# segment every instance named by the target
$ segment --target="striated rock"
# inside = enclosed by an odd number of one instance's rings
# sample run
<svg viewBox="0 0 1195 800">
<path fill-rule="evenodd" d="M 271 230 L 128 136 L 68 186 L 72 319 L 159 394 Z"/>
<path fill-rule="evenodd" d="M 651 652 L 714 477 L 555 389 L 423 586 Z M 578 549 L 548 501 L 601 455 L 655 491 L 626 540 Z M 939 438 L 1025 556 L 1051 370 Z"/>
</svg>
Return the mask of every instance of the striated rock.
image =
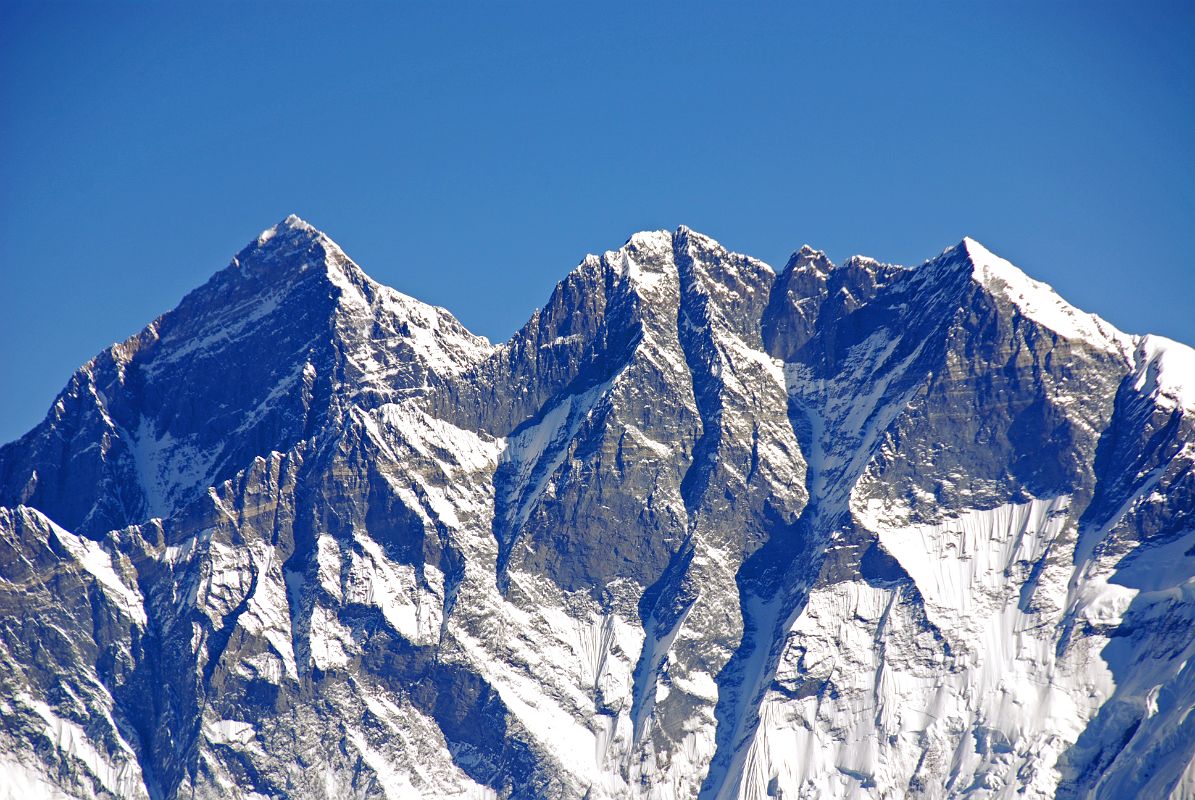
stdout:
<svg viewBox="0 0 1195 800">
<path fill-rule="evenodd" d="M 79 369 L 40 426 L 0 453 L 0 798 L 59 797 L 792 798 L 1195 797 L 1195 684 L 1188 669 L 1195 643 L 1195 352 L 1168 339 L 1123 335 L 969 239 L 913 269 L 856 257 L 839 266 L 806 246 L 780 272 L 686 228 L 635 234 L 620 249 L 585 258 L 511 341 L 493 347 L 447 314 L 375 283 L 324 234 L 289 216 L 168 313 Z"/>
</svg>

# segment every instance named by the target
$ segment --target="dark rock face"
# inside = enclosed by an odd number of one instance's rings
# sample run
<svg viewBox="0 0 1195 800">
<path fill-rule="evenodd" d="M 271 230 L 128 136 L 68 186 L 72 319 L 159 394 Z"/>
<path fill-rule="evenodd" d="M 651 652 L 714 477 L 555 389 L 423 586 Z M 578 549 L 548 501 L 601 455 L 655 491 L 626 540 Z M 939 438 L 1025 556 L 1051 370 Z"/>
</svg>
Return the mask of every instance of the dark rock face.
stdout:
<svg viewBox="0 0 1195 800">
<path fill-rule="evenodd" d="M 1127 336 L 1072 307 L 969 239 L 913 270 L 856 257 L 839 266 L 806 247 L 780 272 L 687 229 L 636 234 L 619 250 L 585 258 L 510 342 L 491 347 L 447 314 L 372 282 L 329 238 L 293 217 L 267 231 L 177 308 L 80 368 L 40 426 L 0 453 L 0 773 L 10 778 L 0 797 L 1061 797 L 1190 796 L 1195 790 L 1195 736 L 1187 722 L 1195 694 L 1187 664 L 1195 649 L 1195 354 L 1176 342 Z"/>
</svg>

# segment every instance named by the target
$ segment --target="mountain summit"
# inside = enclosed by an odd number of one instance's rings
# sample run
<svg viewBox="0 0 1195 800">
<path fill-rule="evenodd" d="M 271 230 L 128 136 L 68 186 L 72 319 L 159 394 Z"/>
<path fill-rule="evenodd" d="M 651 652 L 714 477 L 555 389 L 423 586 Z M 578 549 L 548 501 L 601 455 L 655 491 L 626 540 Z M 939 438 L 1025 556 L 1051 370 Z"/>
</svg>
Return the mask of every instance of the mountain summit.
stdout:
<svg viewBox="0 0 1195 800">
<path fill-rule="evenodd" d="M 1157 336 L 1131 336 L 1082 311 L 970 238 L 911 269 L 856 256 L 839 265 L 806 245 L 780 271 L 687 228 L 636 233 L 619 249 L 585 257 L 510 341 L 494 346 L 440 310 L 375 283 L 328 237 L 294 215 L 266 230 L 176 308 L 78 369 L 41 424 L 0 453 L 0 798 L 216 798 L 1195 798 L 1195 442 L 1195 351 Z"/>
</svg>

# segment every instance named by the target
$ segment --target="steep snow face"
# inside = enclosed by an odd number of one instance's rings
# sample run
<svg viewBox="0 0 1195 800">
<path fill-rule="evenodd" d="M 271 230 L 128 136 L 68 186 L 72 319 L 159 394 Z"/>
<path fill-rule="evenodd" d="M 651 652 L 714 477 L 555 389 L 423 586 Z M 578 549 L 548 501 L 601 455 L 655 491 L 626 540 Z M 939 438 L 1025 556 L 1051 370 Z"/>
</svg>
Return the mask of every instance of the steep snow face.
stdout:
<svg viewBox="0 0 1195 800">
<path fill-rule="evenodd" d="M 1097 316 L 1080 311 L 1057 295 L 1051 287 L 1031 278 L 1014 265 L 994 254 L 975 240 L 967 236 L 960 247 L 973 266 L 972 277 L 981 284 L 990 287 L 1016 306 L 1020 312 L 1062 337 L 1082 341 L 1090 345 L 1109 349 L 1123 353 L 1132 348 L 1131 339 Z"/>
<path fill-rule="evenodd" d="M 1115 686 L 1110 670 L 1095 654 L 1109 640 L 1101 635 L 1067 651 L 1057 648 L 1071 570 L 1047 559 L 1052 550 L 1065 548 L 1071 499 L 1062 497 L 972 511 L 931 525 L 879 530 L 879 543 L 911 578 L 911 583 L 884 586 L 856 578 L 817 588 L 789 633 L 774 687 L 765 698 L 764 720 L 753 742 L 753 770 L 744 786 L 744 795 L 764 797 L 769 781 L 787 797 L 900 797 L 944 791 L 949 796 L 1053 798 L 1061 776 L 1055 765 Z"/>
<path fill-rule="evenodd" d="M 1157 335 L 1147 335 L 1140 338 L 1135 353 L 1135 379 L 1132 386 L 1135 391 L 1150 398 L 1160 406 L 1185 410 L 1195 410 L 1195 350 L 1181 343 Z"/>
<path fill-rule="evenodd" d="M 374 283 L 325 235 L 293 216 L 266 231 L 177 309 L 81 369 L 40 427 L 0 456 L 0 561 L 0 796 L 124 797 L 603 798 L 1194 797 L 1195 461 L 1191 350 L 1157 337 L 1131 338 L 1080 312 L 971 240 L 912 270 L 856 256 L 840 266 L 804 247 L 781 272 L 686 228 L 635 234 L 620 248 L 585 258 L 511 341 L 492 348 L 445 313 Z"/>
<path fill-rule="evenodd" d="M 459 373 L 483 360 L 493 350 L 487 340 L 471 333 L 444 309 L 430 306 L 372 280 L 325 234 L 314 232 L 324 255 L 320 268 L 339 295 L 337 325 L 340 339 L 353 346 L 348 355 L 350 363 L 360 371 L 357 383 L 380 391 L 395 390 L 401 393 L 426 388 L 428 383 Z"/>
</svg>

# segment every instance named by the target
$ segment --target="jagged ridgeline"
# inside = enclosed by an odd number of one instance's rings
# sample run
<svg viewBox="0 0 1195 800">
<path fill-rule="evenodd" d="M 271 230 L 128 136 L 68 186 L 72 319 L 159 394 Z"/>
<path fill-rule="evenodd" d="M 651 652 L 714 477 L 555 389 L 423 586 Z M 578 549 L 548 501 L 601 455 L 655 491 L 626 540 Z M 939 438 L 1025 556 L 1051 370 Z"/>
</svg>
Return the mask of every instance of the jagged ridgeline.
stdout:
<svg viewBox="0 0 1195 800">
<path fill-rule="evenodd" d="M 1195 787 L 1195 352 L 1158 336 L 1126 336 L 968 239 L 914 269 L 800 249 L 780 273 L 686 228 L 635 234 L 618 250 L 584 258 L 509 342 L 493 346 L 448 314 L 374 282 L 325 235 L 292 216 L 265 232 L 176 308 L 79 369 L 40 425 L 0 454 L 0 800 L 52 797 L 193 798 L 1193 798 Z"/>
</svg>

